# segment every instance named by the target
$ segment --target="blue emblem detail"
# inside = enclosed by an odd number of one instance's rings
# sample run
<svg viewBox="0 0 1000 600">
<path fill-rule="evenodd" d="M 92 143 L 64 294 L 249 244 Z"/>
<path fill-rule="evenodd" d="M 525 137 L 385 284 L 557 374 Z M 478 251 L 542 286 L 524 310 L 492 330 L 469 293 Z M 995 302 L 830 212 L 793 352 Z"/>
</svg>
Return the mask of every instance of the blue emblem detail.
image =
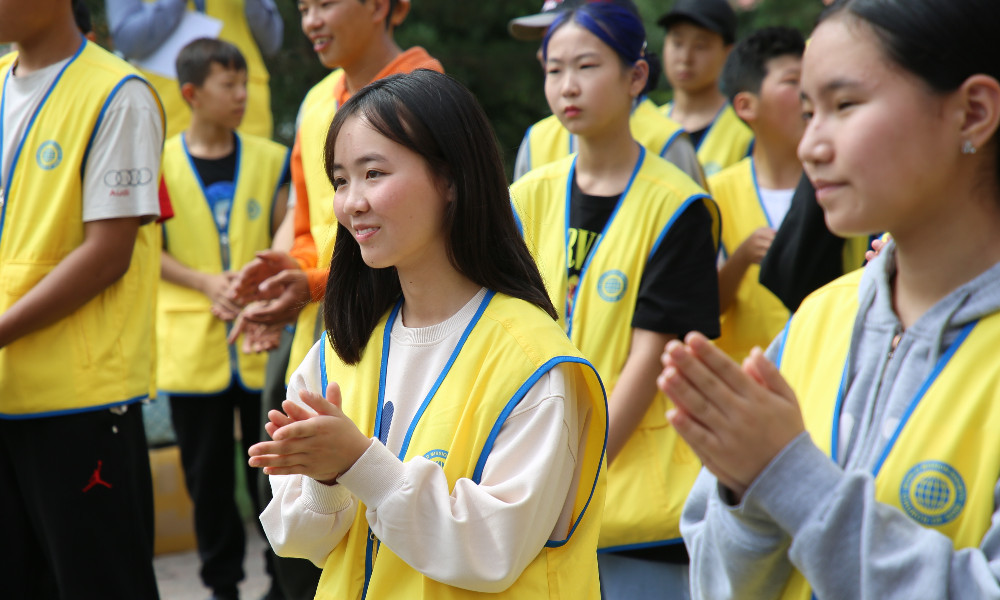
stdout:
<svg viewBox="0 0 1000 600">
<path fill-rule="evenodd" d="M 58 143 L 52 140 L 47 140 L 40 145 L 36 154 L 36 160 L 39 166 L 45 170 L 51 170 L 58 166 L 61 162 L 63 154 L 61 148 Z"/>
<path fill-rule="evenodd" d="M 939 526 L 955 520 L 961 512 L 966 502 L 966 486 L 958 471 L 946 463 L 938 461 L 924 461 L 911 468 L 904 477 L 900 487 L 900 503 L 907 515 L 922 525 Z"/>
<path fill-rule="evenodd" d="M 609 270 L 602 274 L 597 283 L 597 291 L 599 296 L 604 300 L 608 302 L 617 302 L 623 298 L 628 286 L 628 278 L 624 273 L 618 270 Z"/>
<path fill-rule="evenodd" d="M 448 451 L 440 449 L 436 449 L 428 452 L 424 454 L 424 458 L 428 459 L 443 468 L 446 459 L 448 455 Z"/>
<path fill-rule="evenodd" d="M 250 199 L 247 206 L 247 211 L 248 217 L 251 221 L 256 219 L 260 216 L 261 212 L 261 206 L 259 202 L 255 199 Z"/>
</svg>

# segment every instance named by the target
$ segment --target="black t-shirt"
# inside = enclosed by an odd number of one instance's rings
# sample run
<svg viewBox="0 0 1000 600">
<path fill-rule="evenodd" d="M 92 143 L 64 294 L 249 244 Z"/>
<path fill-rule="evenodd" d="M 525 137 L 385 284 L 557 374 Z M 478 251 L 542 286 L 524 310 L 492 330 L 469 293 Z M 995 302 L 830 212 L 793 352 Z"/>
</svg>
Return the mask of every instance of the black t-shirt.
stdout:
<svg viewBox="0 0 1000 600">
<path fill-rule="evenodd" d="M 712 125 L 710 124 L 703 128 L 693 131 L 687 132 L 695 149 L 699 148 L 705 137 Z"/>
<path fill-rule="evenodd" d="M 711 216 L 702 202 L 693 202 L 677 218 L 654 253 L 648 258 L 640 283 L 632 327 L 682 337 L 690 331 L 698 331 L 711 338 L 719 337 L 719 297 L 715 247 L 713 242 Z M 580 272 L 618 202 L 619 196 L 607 197 L 586 195 L 580 190 L 574 177 L 571 188 L 568 274 L 569 278 L 568 292 L 572 295 L 578 283 Z"/>
</svg>

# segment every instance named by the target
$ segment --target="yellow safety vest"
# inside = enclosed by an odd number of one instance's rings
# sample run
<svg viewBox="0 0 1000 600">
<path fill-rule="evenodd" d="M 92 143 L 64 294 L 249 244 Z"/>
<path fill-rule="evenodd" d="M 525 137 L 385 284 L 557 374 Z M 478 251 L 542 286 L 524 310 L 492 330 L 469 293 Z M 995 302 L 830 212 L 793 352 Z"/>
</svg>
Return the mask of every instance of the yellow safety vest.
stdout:
<svg viewBox="0 0 1000 600">
<path fill-rule="evenodd" d="M 660 112 L 651 100 L 645 99 L 633 109 L 630 119 L 630 129 L 634 138 L 649 151 L 659 156 L 663 156 L 678 137 L 684 133 L 680 125 Z M 562 125 L 555 115 L 550 115 L 530 127 L 526 135 L 528 143 L 530 170 L 563 158 L 577 151 L 576 136 L 571 135 Z"/>
<path fill-rule="evenodd" d="M 452 489 L 461 477 L 479 483 L 483 468 L 506 417 L 538 379 L 557 364 L 572 365 L 581 399 L 587 398 L 590 414 L 581 433 L 585 450 L 579 458 L 581 472 L 575 493 L 571 528 L 564 540 L 549 541 L 510 588 L 498 594 L 485 594 L 445 585 L 420 574 L 369 533 L 365 505 L 359 504 L 351 530 L 328 557 L 315 595 L 318 600 L 370 599 L 443 600 L 466 598 L 529 599 L 534 598 L 599 599 L 596 551 L 605 491 L 604 458 L 607 422 L 606 401 L 600 379 L 547 314 L 524 301 L 489 292 L 466 331 L 467 339 L 455 349 L 453 365 L 438 379 L 440 386 L 424 403 L 403 444 L 400 460 L 423 456 L 440 464 Z M 358 366 L 341 363 L 324 335 L 320 357 L 323 389 L 328 381 L 337 381 L 342 389 L 345 412 L 368 437 L 378 437 L 382 399 L 380 383 L 387 362 L 389 334 L 400 304 L 378 323 Z"/>
<path fill-rule="evenodd" d="M 995 507 L 993 494 L 1000 468 L 1000 384 L 1000 371 L 983 363 L 984 358 L 994 356 L 1000 340 L 1000 313 L 995 313 L 966 328 L 943 355 L 908 410 L 874 472 L 877 501 L 898 508 L 911 519 L 952 539 L 956 549 L 977 547 L 990 526 Z M 780 370 L 797 394 L 807 428 L 815 444 L 837 462 L 842 378 L 858 306 L 859 270 L 839 278 L 807 298 L 792 318 L 783 341 Z M 794 572 L 785 589 L 783 599 L 809 599 L 812 591 L 802 574 Z"/>
<path fill-rule="evenodd" d="M 568 290 L 567 258 L 569 186 L 575 167 L 575 155 L 530 172 L 511 186 L 512 201 L 526 241 L 535 258 L 553 302 L 572 341 L 597 368 L 608 389 L 613 390 L 630 351 L 633 316 L 640 283 L 647 262 L 677 217 L 693 202 L 703 202 L 713 217 L 717 244 L 719 217 L 715 203 L 688 177 L 665 160 L 642 151 L 632 177 L 580 275 L 569 324 L 565 322 Z M 599 545 L 603 550 L 620 550 L 680 542 L 679 521 L 682 507 L 701 466 L 695 455 L 666 420 L 665 414 L 670 405 L 668 398 L 658 391 L 643 419 L 609 469 L 609 489 Z"/>
<path fill-rule="evenodd" d="M 308 199 L 311 235 L 315 241 L 318 259 L 318 267 L 325 268 L 330 265 L 337 228 L 337 223 L 333 208 L 334 191 L 325 170 L 325 145 L 330 126 L 338 108 L 334 93 L 335 86 L 343 76 L 343 70 L 337 69 L 328 75 L 311 89 L 303 102 L 301 121 L 299 127 L 301 160 Z M 293 339 L 286 378 L 286 383 L 318 338 L 322 330 L 321 302 L 309 302 L 299 314 Z"/>
<path fill-rule="evenodd" d="M 759 265 L 753 263 L 746 271 L 731 305 L 720 317 L 721 336 L 714 343 L 738 362 L 742 362 L 754 346 L 766 347 L 783 328 L 789 317 L 789 312 L 782 302 L 769 290 L 759 283 Z M 777 228 L 780 224 L 771 223 L 760 198 L 753 158 L 748 157 L 710 178 L 709 185 L 722 217 L 722 246 L 728 254 L 732 254 L 756 229 L 763 227 Z"/>
<path fill-rule="evenodd" d="M 715 118 L 696 149 L 698 158 L 702 165 L 706 176 L 711 176 L 749 156 L 753 141 L 753 132 L 736 114 L 731 105 L 727 103 Z M 661 112 L 670 118 L 672 111 L 672 103 L 667 103 L 661 107 Z"/>
<path fill-rule="evenodd" d="M 5 199 L 0 214 L 0 313 L 7 311 L 85 240 L 82 216 L 83 173 L 90 142 L 114 94 L 127 79 L 141 79 L 132 67 L 96 45 L 85 41 L 57 76 L 18 147 L 3 150 L 16 153 L 9 173 L 4 173 Z M 156 225 L 140 226 L 128 270 L 124 276 L 67 317 L 16 340 L 0 351 L 0 415 L 16 418 L 64 414 L 129 403 L 148 398 L 153 367 L 153 306 L 159 271 Z M 0 82 L 6 82 L 16 55 L 0 58 Z M 148 185 L 155 185 L 157 173 L 150 173 Z"/>
<path fill-rule="evenodd" d="M 245 133 L 267 138 L 272 137 L 272 116 L 270 106 L 269 74 L 245 16 L 244 0 L 205 0 L 205 15 L 218 19 L 223 23 L 218 38 L 235 45 L 244 56 L 248 69 L 247 103 L 245 115 L 239 130 Z M 167 116 L 166 138 L 170 138 L 188 129 L 190 122 L 190 109 L 181 95 L 178 81 L 142 69 L 143 76 L 151 82 L 161 97 Z M 189 0 L 188 11 L 196 11 L 194 3 Z M 144 0 L 151 3 L 157 0 Z"/>
<path fill-rule="evenodd" d="M 228 219 L 226 250 L 199 176 L 192 162 L 182 134 L 167 140 L 163 156 L 163 175 L 176 215 L 164 224 L 165 250 L 184 265 L 202 272 L 214 274 L 237 270 L 254 258 L 255 252 L 270 248 L 274 197 L 288 166 L 289 150 L 276 142 L 250 135 L 236 135 L 237 168 L 234 177 L 236 187 Z M 203 293 L 163 280 L 160 285 L 157 314 L 159 387 L 172 394 L 207 394 L 222 392 L 231 385 L 234 373 L 244 388 L 258 391 L 263 385 L 267 353 L 245 354 L 240 350 L 241 340 L 232 345 L 226 344 L 227 325 L 210 313 L 211 301 Z"/>
</svg>

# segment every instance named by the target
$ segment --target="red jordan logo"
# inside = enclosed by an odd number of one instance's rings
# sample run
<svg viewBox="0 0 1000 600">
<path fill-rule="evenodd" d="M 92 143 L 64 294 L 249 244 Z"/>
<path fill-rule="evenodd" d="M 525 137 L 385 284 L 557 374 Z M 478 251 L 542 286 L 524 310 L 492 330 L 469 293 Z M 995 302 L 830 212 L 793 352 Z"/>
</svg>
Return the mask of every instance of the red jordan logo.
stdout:
<svg viewBox="0 0 1000 600">
<path fill-rule="evenodd" d="M 102 485 L 108 488 L 112 488 L 111 484 L 101 479 L 100 473 L 103 461 L 99 460 L 97 467 L 92 474 L 88 483 L 82 490 L 82 492 L 87 492 L 96 485 Z"/>
</svg>

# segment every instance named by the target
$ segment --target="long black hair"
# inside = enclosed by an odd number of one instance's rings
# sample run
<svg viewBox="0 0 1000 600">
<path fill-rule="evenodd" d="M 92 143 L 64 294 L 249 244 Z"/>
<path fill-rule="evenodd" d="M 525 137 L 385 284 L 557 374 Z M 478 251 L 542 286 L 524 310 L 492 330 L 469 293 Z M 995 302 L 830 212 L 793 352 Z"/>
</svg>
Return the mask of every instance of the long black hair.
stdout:
<svg viewBox="0 0 1000 600">
<path fill-rule="evenodd" d="M 374 82 L 358 92 L 338 110 L 329 131 L 325 151 L 326 175 L 332 179 L 336 138 L 347 118 L 358 117 L 380 134 L 422 156 L 433 173 L 455 190 L 455 199 L 446 208 L 444 229 L 448 232 L 447 250 L 452 265 L 463 275 L 480 286 L 536 304 L 556 320 L 557 314 L 547 294 L 540 274 L 516 226 L 496 137 L 477 100 L 463 85 L 447 75 L 428 70 L 418 70 L 408 74 L 393 75 Z M 335 351 L 348 364 L 357 364 L 378 321 L 400 296 L 401 288 L 395 268 L 373 269 L 364 262 L 358 244 L 349 231 L 339 222 L 324 303 L 325 326 Z"/>
<path fill-rule="evenodd" d="M 837 15 L 848 15 L 870 25 L 889 59 L 924 82 L 932 90 L 939 93 L 955 92 L 970 76 L 984 74 L 1000 81 L 1000 52 L 995 41 L 1000 20 L 1000 3 L 996 0 L 837 0 L 819 17 L 821 22 Z M 995 160 L 993 176 L 1000 180 L 1000 152 L 997 147 L 997 136 L 995 132 L 987 148 L 981 150 L 993 153 Z"/>
</svg>

